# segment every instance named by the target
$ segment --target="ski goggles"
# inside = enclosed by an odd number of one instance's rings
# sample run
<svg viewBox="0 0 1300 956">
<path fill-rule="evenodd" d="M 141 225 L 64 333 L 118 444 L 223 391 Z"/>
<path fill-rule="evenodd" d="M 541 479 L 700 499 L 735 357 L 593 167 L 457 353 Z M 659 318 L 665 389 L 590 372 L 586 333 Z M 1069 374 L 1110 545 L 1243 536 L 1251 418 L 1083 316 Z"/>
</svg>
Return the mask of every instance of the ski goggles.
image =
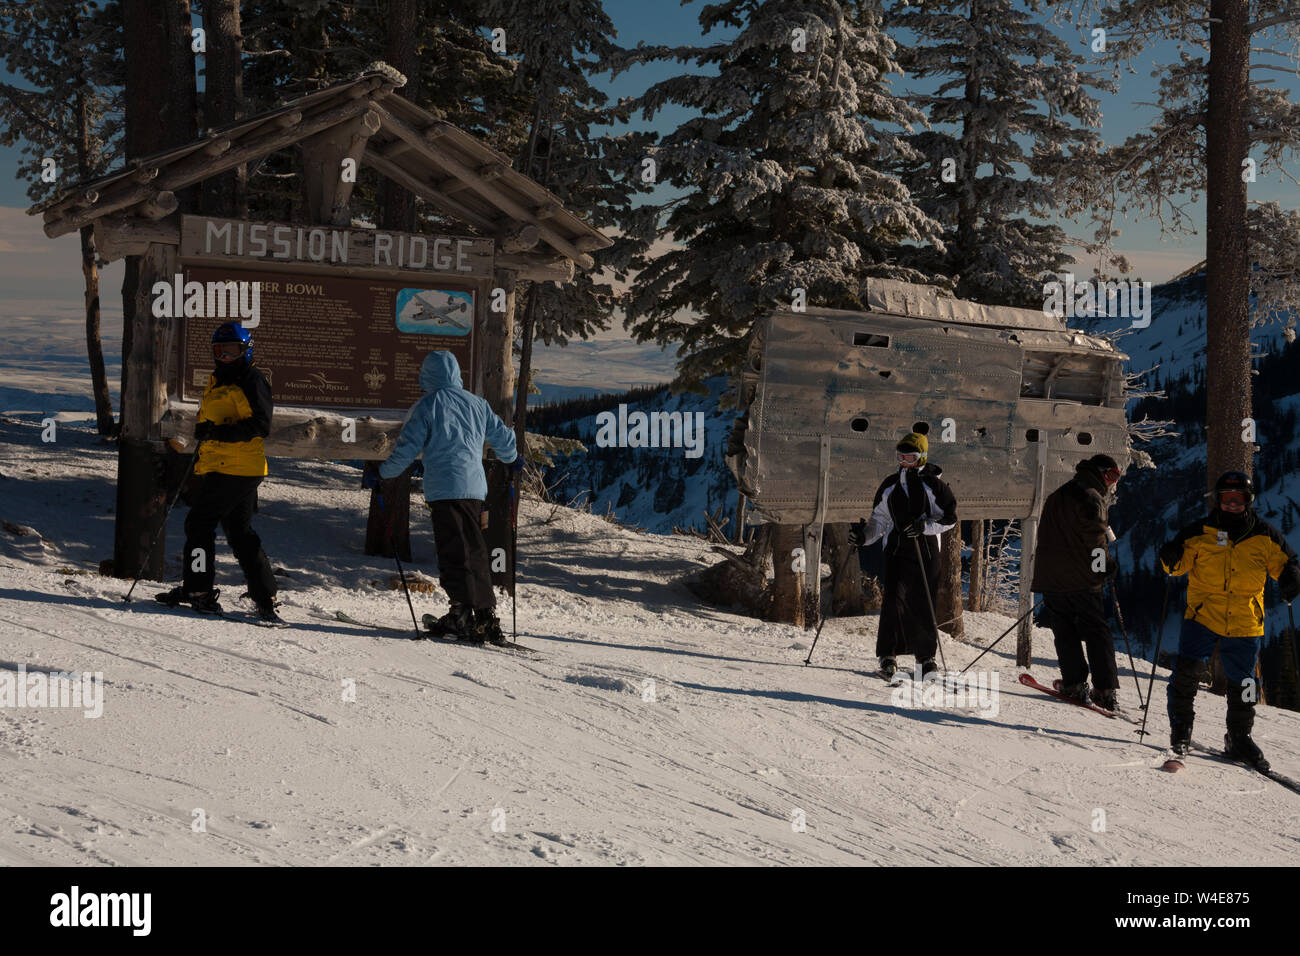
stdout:
<svg viewBox="0 0 1300 956">
<path fill-rule="evenodd" d="M 900 452 L 898 454 L 898 460 L 900 464 L 907 465 L 915 465 L 919 463 L 921 456 L 918 452 Z"/>
<path fill-rule="evenodd" d="M 1244 509 L 1248 503 L 1248 498 L 1245 492 L 1238 491 L 1224 491 L 1219 493 L 1219 502 L 1220 506 L 1236 504 Z"/>
<path fill-rule="evenodd" d="M 212 350 L 214 359 L 227 362 L 238 359 L 243 353 L 244 349 L 243 343 L 233 342 L 223 342 L 219 343 L 213 343 Z"/>
<path fill-rule="evenodd" d="M 1116 484 L 1119 480 L 1121 476 L 1121 472 L 1115 468 L 1108 468 L 1102 472 L 1103 480 L 1108 484 Z"/>
</svg>

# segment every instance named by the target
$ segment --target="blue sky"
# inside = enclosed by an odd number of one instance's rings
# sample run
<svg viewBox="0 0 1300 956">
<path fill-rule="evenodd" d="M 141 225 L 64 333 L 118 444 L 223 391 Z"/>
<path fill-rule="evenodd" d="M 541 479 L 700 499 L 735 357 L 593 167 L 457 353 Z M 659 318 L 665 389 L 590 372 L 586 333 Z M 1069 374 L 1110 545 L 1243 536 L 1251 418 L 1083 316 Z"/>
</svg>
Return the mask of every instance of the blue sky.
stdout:
<svg viewBox="0 0 1300 956">
<path fill-rule="evenodd" d="M 37 219 L 21 214 L 29 206 L 24 185 L 13 177 L 18 151 L 0 148 L 0 293 L 0 336 L 16 315 L 29 319 L 49 313 L 74 314 L 81 308 L 81 279 L 74 236 L 52 242 L 44 238 Z M 647 3 L 642 0 L 607 0 L 606 6 L 623 45 L 698 44 L 726 39 L 730 34 L 717 31 L 703 39 L 697 22 L 702 3 Z M 1122 233 L 1115 245 L 1133 261 L 1135 277 L 1160 282 L 1203 258 L 1203 236 L 1186 236 L 1174 241 L 1162 241 L 1157 224 L 1147 216 L 1117 223 Z M 1154 63 L 1175 61 L 1177 53 L 1171 46 L 1156 49 L 1134 64 L 1134 72 L 1124 74 L 1118 93 L 1102 97 L 1103 136 L 1109 143 L 1119 142 L 1145 126 L 1155 112 L 1148 104 L 1155 100 L 1156 80 L 1152 75 Z M 652 83 L 692 67 L 669 62 L 634 68 L 611 81 L 607 75 L 596 79 L 612 96 L 636 96 Z M 1279 201 L 1286 208 L 1300 206 L 1300 188 L 1283 181 L 1277 173 L 1268 173 L 1250 188 L 1251 199 Z M 115 348 L 113 320 L 121 269 L 119 265 L 107 269 L 104 287 L 106 347 Z M 667 109 L 656 118 L 652 127 L 661 130 L 673 129 L 687 114 L 683 109 Z M 1058 35 L 1073 37 L 1077 49 L 1091 57 L 1084 31 L 1058 25 Z M 647 374 L 657 380 L 665 376 L 668 362 L 647 357 Z M 1264 73 L 1298 99 L 1292 74 Z M 1060 222 L 1068 234 L 1079 237 L 1088 231 L 1088 222 Z M 912 89 L 905 77 L 891 77 L 897 92 Z M 1203 205 L 1199 202 L 1192 210 L 1193 221 L 1202 221 Z M 1082 260 L 1076 271 L 1091 272 L 1091 262 Z M 610 334 L 609 340 L 626 339 L 622 332 Z"/>
</svg>

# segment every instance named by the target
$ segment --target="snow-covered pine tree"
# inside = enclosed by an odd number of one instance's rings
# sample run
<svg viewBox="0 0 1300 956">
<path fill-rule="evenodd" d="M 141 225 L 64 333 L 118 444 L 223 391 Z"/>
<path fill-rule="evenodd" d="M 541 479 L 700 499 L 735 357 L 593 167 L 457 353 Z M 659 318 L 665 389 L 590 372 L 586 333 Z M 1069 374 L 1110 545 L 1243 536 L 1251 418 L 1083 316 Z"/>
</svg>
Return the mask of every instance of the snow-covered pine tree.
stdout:
<svg viewBox="0 0 1300 956">
<path fill-rule="evenodd" d="M 615 121 L 618 109 L 609 107 L 607 95 L 593 85 L 589 75 L 608 70 L 611 59 L 622 52 L 615 42 L 616 32 L 600 0 L 539 0 L 524 5 L 508 0 L 487 0 L 484 13 L 491 26 L 503 29 L 508 55 L 516 59 L 515 91 L 531 114 L 527 137 L 515 166 L 553 192 L 566 208 L 597 228 L 618 226 L 639 187 L 623 157 L 635 136 L 616 137 L 600 131 Z M 520 365 L 514 424 L 519 440 L 523 440 L 531 373 L 532 346 L 535 339 L 562 345 L 575 335 L 587 339 L 592 333 L 608 329 L 617 298 L 612 279 L 623 278 L 634 241 L 624 238 L 608 249 L 592 252 L 597 268 L 577 271 L 571 283 L 530 283 L 522 300 L 527 303 L 519 329 Z"/>
<path fill-rule="evenodd" d="M 1101 28 L 1108 37 L 1103 55 L 1118 79 L 1120 68 L 1156 42 L 1175 42 L 1180 62 L 1156 67 L 1160 74 L 1157 116 L 1149 127 L 1108 152 L 1095 200 L 1104 205 L 1097 240 L 1108 243 L 1116 234 L 1112 224 L 1115 208 L 1137 211 L 1157 219 L 1166 234 L 1196 232 L 1187 205 L 1204 194 L 1207 280 L 1206 363 L 1207 489 L 1224 470 L 1252 472 L 1253 444 L 1241 440 L 1243 419 L 1251 418 L 1250 291 L 1261 294 L 1256 320 L 1268 319 L 1272 307 L 1287 307 L 1300 293 L 1300 217 L 1269 203 L 1249 212 L 1248 187 L 1261 173 L 1274 170 L 1295 181 L 1282 165 L 1300 147 L 1300 108 L 1267 77 L 1251 80 L 1252 70 L 1273 70 L 1293 74 L 1300 60 L 1300 8 L 1287 0 L 1081 0 L 1072 5 L 1076 22 L 1088 28 Z"/>
<path fill-rule="evenodd" d="M 19 146 L 25 158 L 17 165 L 16 177 L 28 183 L 27 196 L 37 203 L 77 183 L 106 173 L 121 152 L 121 81 L 113 62 L 121 43 L 121 21 L 90 10 L 79 0 L 38 0 L 29 3 L 0 5 L 0 57 L 17 82 L 0 82 L 0 145 Z M 80 229 L 81 262 L 85 292 L 86 339 L 98 433 L 105 436 L 115 429 L 101 341 L 99 276 L 92 225 Z"/>
<path fill-rule="evenodd" d="M 388 24 L 392 16 L 409 23 L 409 3 L 349 0 L 254 0 L 243 4 L 246 112 L 254 113 L 337 82 L 353 78 L 376 60 L 384 60 L 391 50 L 407 50 L 392 37 Z M 414 23 L 415 68 L 409 78 L 412 102 L 513 156 L 525 128 L 511 90 L 515 64 L 492 51 L 482 0 L 421 0 Z M 294 154 L 282 150 L 250 170 L 248 193 L 253 217 L 291 221 L 302 200 Z M 354 218 L 379 222 L 381 178 L 363 162 L 351 203 Z M 451 221 L 428 204 L 416 203 L 416 227 L 433 231 Z M 383 198 L 385 207 L 393 190 L 387 190 Z"/>
<path fill-rule="evenodd" d="M 923 160 L 901 162 L 898 172 L 921 208 L 943 225 L 947 254 L 941 257 L 926 247 L 900 247 L 900 261 L 951 277 L 957 296 L 994 304 L 1042 308 L 1042 272 L 1057 273 L 1076 260 L 1063 250 L 1070 240 L 1060 226 L 1040 221 L 1070 205 L 1060 184 L 1065 170 L 1073 176 L 1092 167 L 1101 145 L 1099 103 L 1088 90 L 1110 85 L 1081 71 L 1082 58 L 1046 25 L 1033 18 L 1044 9 L 1040 0 L 934 0 L 920 5 L 896 0 L 885 19 L 888 29 L 910 31 L 917 43 L 899 49 L 898 61 L 918 80 L 940 79 L 933 92 L 914 95 L 910 100 L 926 112 L 931 128 L 907 138 Z"/>
<path fill-rule="evenodd" d="M 740 343 L 757 317 L 778 304 L 790 305 L 800 289 L 809 304 L 857 309 L 863 277 L 874 275 L 918 281 L 929 277 L 890 260 L 889 250 L 906 241 L 942 245 L 940 225 L 919 209 L 900 180 L 885 170 L 903 158 L 919 160 L 919 155 L 895 129 L 910 132 L 924 117 L 890 89 L 886 75 L 899 72 L 894 43 L 881 29 L 881 12 L 875 0 L 728 0 L 702 8 L 699 19 L 705 35 L 718 28 L 738 30 L 736 36 L 699 47 L 637 47 L 619 66 L 674 58 L 702 70 L 657 82 L 631 104 L 649 119 L 669 105 L 685 107 L 696 113 L 663 138 L 648 156 L 658 182 L 673 187 L 669 198 L 639 207 L 624 221 L 624 229 L 646 245 L 630 295 L 628 324 L 638 340 L 679 345 L 681 383 L 688 385 L 732 368 L 741 354 Z M 652 257 L 648 244 L 666 234 L 673 246 Z"/>
</svg>

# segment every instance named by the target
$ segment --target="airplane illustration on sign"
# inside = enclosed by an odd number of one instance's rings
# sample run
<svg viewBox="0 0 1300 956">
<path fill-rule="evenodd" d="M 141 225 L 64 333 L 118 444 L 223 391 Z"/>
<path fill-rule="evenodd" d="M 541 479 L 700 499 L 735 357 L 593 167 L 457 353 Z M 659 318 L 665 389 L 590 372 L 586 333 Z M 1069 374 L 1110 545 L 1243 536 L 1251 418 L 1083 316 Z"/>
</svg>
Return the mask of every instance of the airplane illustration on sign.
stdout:
<svg viewBox="0 0 1300 956">
<path fill-rule="evenodd" d="M 452 335 L 469 331 L 473 318 L 471 303 L 463 297 L 438 290 L 426 290 L 416 293 L 406 304 L 399 316 L 399 327 L 407 331 L 432 331 L 437 328 L 456 330 Z"/>
</svg>

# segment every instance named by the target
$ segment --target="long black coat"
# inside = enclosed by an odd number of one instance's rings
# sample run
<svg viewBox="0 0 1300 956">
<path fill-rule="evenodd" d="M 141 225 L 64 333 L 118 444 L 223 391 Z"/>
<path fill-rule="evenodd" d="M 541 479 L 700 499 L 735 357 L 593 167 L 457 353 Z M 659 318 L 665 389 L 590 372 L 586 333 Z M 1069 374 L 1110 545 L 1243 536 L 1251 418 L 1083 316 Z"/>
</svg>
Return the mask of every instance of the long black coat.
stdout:
<svg viewBox="0 0 1300 956">
<path fill-rule="evenodd" d="M 882 581 L 882 606 L 877 643 L 877 655 L 883 658 L 912 653 L 919 662 L 933 658 L 937 650 L 938 633 L 934 612 L 939 580 L 939 536 L 957 523 L 956 501 L 949 486 L 941 480 L 942 468 L 929 464 L 909 472 L 906 487 L 902 480 L 903 470 L 886 478 L 877 491 L 870 520 L 865 524 L 864 537 L 868 545 L 881 537 L 885 539 Z M 901 532 L 921 516 L 927 518 L 926 533 L 914 538 L 905 537 Z M 911 486 L 919 477 L 920 487 Z"/>
</svg>

